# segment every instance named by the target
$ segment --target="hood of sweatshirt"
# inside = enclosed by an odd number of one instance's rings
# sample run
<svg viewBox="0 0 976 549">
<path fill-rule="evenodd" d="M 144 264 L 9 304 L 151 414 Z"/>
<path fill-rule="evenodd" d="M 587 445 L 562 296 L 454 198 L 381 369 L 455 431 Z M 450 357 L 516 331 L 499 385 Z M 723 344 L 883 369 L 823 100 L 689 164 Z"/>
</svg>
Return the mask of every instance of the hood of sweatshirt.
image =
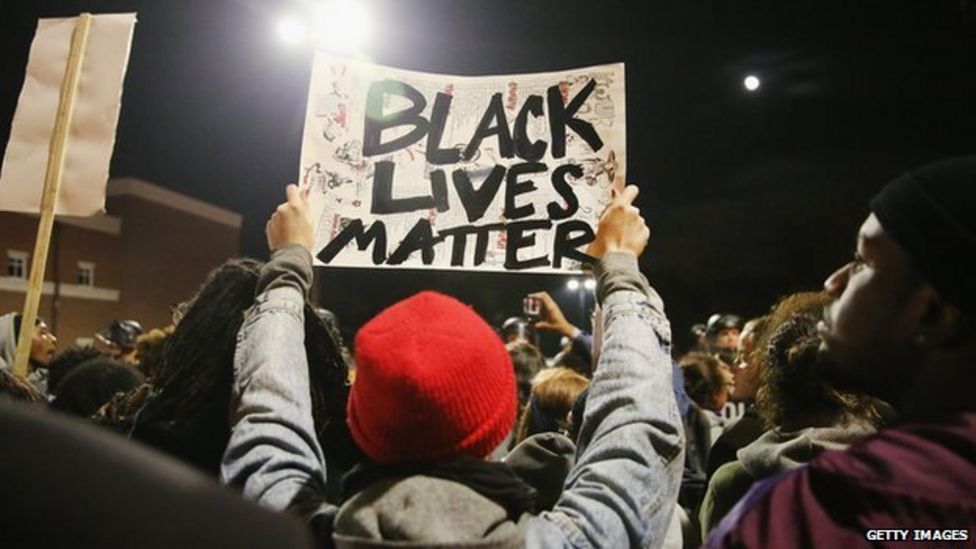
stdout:
<svg viewBox="0 0 976 549">
<path fill-rule="evenodd" d="M 15 361 L 17 341 L 17 336 L 14 331 L 14 320 L 16 313 L 10 313 L 0 316 L 0 370 L 5 370 L 13 368 Z"/>
<path fill-rule="evenodd" d="M 795 431 L 769 430 L 750 444 L 738 450 L 737 456 L 744 469 L 755 479 L 766 478 L 797 467 L 806 463 L 822 451 L 843 449 L 852 444 L 877 432 L 876 427 L 865 421 L 850 419 L 838 426 L 824 427 L 811 427 Z"/>
<path fill-rule="evenodd" d="M 562 493 L 564 482 L 575 461 L 576 447 L 572 440 L 562 434 L 553 432 L 544 432 L 528 437 L 514 448 L 503 460 L 521 479 L 536 489 L 538 493 L 540 510 L 551 510 Z"/>
<path fill-rule="evenodd" d="M 506 509 L 463 484 L 438 478 L 417 475 L 410 477 L 384 480 L 375 483 L 349 500 L 340 508 L 335 520 L 333 538 L 339 548 L 392 547 L 522 547 L 523 529 L 521 525 L 508 519 Z"/>
</svg>

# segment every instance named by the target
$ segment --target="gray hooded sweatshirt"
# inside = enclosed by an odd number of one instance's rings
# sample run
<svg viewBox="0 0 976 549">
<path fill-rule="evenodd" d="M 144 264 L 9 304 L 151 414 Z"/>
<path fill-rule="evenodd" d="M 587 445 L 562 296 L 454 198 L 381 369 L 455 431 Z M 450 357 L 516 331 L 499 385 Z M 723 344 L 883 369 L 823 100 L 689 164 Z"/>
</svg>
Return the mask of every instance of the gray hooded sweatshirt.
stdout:
<svg viewBox="0 0 976 549">
<path fill-rule="evenodd" d="M 0 316 L 0 370 L 8 370 L 13 368 L 15 361 L 17 341 L 17 335 L 14 330 L 14 319 L 17 313 L 10 313 Z"/>
<path fill-rule="evenodd" d="M 738 461 L 746 472 L 755 479 L 767 478 L 797 467 L 806 463 L 823 451 L 844 449 L 850 445 L 876 432 L 876 428 L 869 423 L 851 420 L 842 426 L 814 427 L 788 432 L 773 429 L 766 432 L 757 439 L 737 452 Z"/>
<path fill-rule="evenodd" d="M 812 427 L 794 431 L 768 430 L 755 441 L 737 451 L 738 460 L 726 464 L 718 468 L 710 480 L 699 514 L 703 539 L 707 538 L 708 534 L 749 490 L 755 481 L 762 480 L 804 465 L 822 452 L 832 450 L 843 450 L 850 445 L 875 433 L 877 429 L 870 422 L 849 418 L 839 426 L 823 427 Z"/>
<path fill-rule="evenodd" d="M 375 483 L 346 502 L 336 517 L 334 539 L 338 548 L 361 548 L 388 547 L 397 545 L 393 540 L 401 540 L 401 545 L 414 547 L 427 545 L 416 540 L 426 540 L 430 546 L 450 546 L 507 548 L 522 547 L 524 526 L 508 519 L 506 509 L 464 485 L 447 480 L 419 475 L 400 479 L 389 479 Z"/>
</svg>

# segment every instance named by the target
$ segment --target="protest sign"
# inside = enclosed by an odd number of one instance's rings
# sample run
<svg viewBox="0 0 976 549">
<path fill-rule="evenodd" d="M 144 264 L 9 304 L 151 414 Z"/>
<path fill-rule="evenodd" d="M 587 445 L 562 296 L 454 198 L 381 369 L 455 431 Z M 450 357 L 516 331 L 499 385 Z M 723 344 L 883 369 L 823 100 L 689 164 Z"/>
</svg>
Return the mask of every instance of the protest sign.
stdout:
<svg viewBox="0 0 976 549">
<path fill-rule="evenodd" d="M 84 13 L 75 18 L 40 20 L 31 48 L 26 74 L 0 176 L 0 209 L 40 214 L 24 308 L 13 371 L 19 378 L 26 375 L 34 324 L 40 299 L 55 214 L 90 215 L 102 211 L 108 172 L 118 113 L 122 78 L 127 61 L 135 14 L 92 15 Z"/>
<path fill-rule="evenodd" d="M 105 191 L 119 113 L 122 84 L 129 54 L 135 14 L 93 14 L 80 66 L 69 134 L 69 146 L 65 148 L 60 190 L 56 210 L 59 215 L 88 216 L 100 213 L 104 210 Z M 40 19 L 29 54 L 25 79 L 17 105 L 0 175 L 0 210 L 39 214 L 49 155 L 73 33 L 78 18 Z"/>
<path fill-rule="evenodd" d="M 313 63 L 301 159 L 301 181 L 309 186 L 311 206 L 317 221 L 315 256 L 318 265 L 381 268 L 427 268 L 492 271 L 576 272 L 586 258 L 582 252 L 593 237 L 599 215 L 610 198 L 613 175 L 623 176 L 625 161 L 625 116 L 624 65 L 614 64 L 544 73 L 470 77 L 414 72 L 347 60 L 318 52 Z"/>
</svg>

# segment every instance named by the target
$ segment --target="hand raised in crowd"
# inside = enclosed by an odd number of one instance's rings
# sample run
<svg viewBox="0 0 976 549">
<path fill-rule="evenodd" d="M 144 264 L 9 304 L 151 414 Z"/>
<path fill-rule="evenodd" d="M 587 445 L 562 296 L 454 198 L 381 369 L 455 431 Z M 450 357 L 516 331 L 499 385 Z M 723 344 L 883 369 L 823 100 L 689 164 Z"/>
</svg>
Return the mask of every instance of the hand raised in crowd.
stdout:
<svg viewBox="0 0 976 549">
<path fill-rule="evenodd" d="M 299 244 L 311 252 L 314 244 L 314 227 L 306 193 L 294 184 L 289 184 L 286 188 L 287 202 L 279 205 L 268 221 L 266 227 L 266 235 L 269 248 L 271 252 L 289 244 Z"/>
<path fill-rule="evenodd" d="M 598 259 L 609 253 L 616 252 L 624 252 L 639 256 L 643 251 L 648 243 L 650 232 L 637 207 L 633 206 L 633 202 L 637 196 L 639 191 L 636 185 L 628 185 L 624 189 L 622 181 L 618 179 L 610 202 L 600 217 L 599 223 L 595 239 L 586 250 L 587 254 Z"/>
<path fill-rule="evenodd" d="M 540 318 L 533 326 L 539 330 L 555 332 L 568 337 L 572 337 L 576 327 L 569 322 L 565 317 L 559 306 L 548 293 L 543 291 L 529 294 L 529 297 L 538 299 L 540 303 Z"/>
</svg>

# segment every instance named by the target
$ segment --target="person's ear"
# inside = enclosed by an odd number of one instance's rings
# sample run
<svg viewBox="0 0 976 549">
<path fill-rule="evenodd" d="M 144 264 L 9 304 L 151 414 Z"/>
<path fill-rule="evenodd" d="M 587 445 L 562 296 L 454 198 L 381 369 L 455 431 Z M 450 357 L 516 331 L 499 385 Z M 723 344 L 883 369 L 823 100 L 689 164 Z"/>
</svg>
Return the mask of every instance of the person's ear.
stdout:
<svg viewBox="0 0 976 549">
<path fill-rule="evenodd" d="M 919 331 L 916 337 L 916 344 L 927 347 L 940 347 L 950 343 L 957 338 L 964 328 L 964 318 L 958 306 L 951 303 L 946 302 L 936 290 L 927 284 L 924 293 L 925 305 L 924 312 L 921 316 L 919 323 Z"/>
</svg>

